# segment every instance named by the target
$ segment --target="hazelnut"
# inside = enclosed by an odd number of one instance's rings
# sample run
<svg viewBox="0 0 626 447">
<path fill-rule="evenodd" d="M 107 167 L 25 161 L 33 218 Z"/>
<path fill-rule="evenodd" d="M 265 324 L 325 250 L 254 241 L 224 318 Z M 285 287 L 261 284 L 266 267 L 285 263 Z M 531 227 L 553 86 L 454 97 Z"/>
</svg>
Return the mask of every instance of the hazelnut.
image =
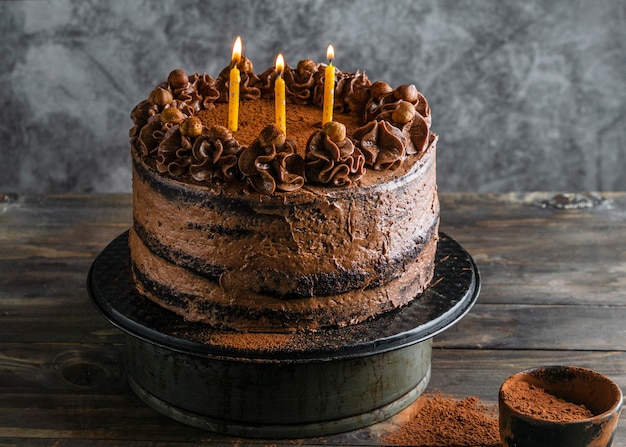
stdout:
<svg viewBox="0 0 626 447">
<path fill-rule="evenodd" d="M 171 72 L 168 77 L 168 83 L 174 88 L 182 88 L 186 86 L 189 81 L 187 74 L 182 69 L 176 69 Z"/>
<path fill-rule="evenodd" d="M 195 137 L 199 136 L 202 132 L 203 125 L 199 118 L 195 116 L 190 117 L 185 119 L 180 125 L 180 131 L 183 135 L 191 137 Z"/>
<path fill-rule="evenodd" d="M 394 97 L 399 100 L 402 100 L 414 103 L 418 100 L 418 91 L 414 84 L 408 85 L 402 85 L 394 90 Z"/>
<path fill-rule="evenodd" d="M 388 83 L 380 81 L 375 81 L 370 87 L 370 91 L 373 97 L 375 98 L 379 98 L 383 96 L 385 94 L 392 92 L 393 90 L 392 88 Z"/>
<path fill-rule="evenodd" d="M 297 68 L 298 74 L 302 76 L 303 75 L 307 72 L 311 72 L 312 73 L 316 71 L 317 71 L 317 63 L 312 60 L 308 59 L 306 59 L 298 62 Z"/>
<path fill-rule="evenodd" d="M 262 130 L 258 138 L 259 142 L 264 148 L 268 148 L 273 146 L 277 148 L 283 145 L 286 140 L 286 136 L 278 126 L 274 124 L 269 124 Z"/>
<path fill-rule="evenodd" d="M 405 101 L 401 101 L 396 108 L 392 113 L 392 121 L 398 123 L 403 124 L 407 123 L 412 120 L 416 113 L 415 108 L 411 102 Z"/>
<path fill-rule="evenodd" d="M 325 124 L 322 131 L 332 142 L 338 143 L 346 139 L 346 128 L 344 124 L 332 121 Z"/>
<path fill-rule="evenodd" d="M 156 87 L 150 94 L 148 99 L 151 104 L 156 105 L 162 107 L 168 105 L 173 101 L 173 97 L 172 93 L 168 90 L 160 87 Z"/>
<path fill-rule="evenodd" d="M 209 131 L 209 139 L 212 141 L 220 140 L 223 141 L 228 141 L 233 139 L 232 132 L 227 128 L 223 126 L 217 125 L 210 128 Z"/>
<path fill-rule="evenodd" d="M 160 116 L 161 122 L 166 123 L 170 123 L 177 124 L 182 122 L 187 116 L 180 110 L 175 107 L 168 107 L 162 111 Z"/>
</svg>

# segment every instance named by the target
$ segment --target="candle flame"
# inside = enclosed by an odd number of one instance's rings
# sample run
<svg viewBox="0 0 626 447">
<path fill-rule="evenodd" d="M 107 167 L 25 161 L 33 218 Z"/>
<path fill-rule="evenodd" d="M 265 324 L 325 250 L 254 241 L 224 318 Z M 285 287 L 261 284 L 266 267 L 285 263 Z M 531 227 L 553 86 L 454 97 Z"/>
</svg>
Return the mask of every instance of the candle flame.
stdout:
<svg viewBox="0 0 626 447">
<path fill-rule="evenodd" d="M 327 59 L 331 60 L 331 62 L 334 58 L 334 49 L 333 45 L 329 45 L 327 51 Z"/>
<path fill-rule="evenodd" d="M 240 36 L 238 36 L 235 41 L 233 46 L 232 61 L 236 64 L 238 64 L 241 58 L 242 52 L 242 41 Z"/>
<path fill-rule="evenodd" d="M 279 76 L 284 71 L 285 61 L 284 63 L 284 58 L 282 54 L 283 53 L 279 53 L 276 59 L 276 70 L 279 72 Z"/>
</svg>

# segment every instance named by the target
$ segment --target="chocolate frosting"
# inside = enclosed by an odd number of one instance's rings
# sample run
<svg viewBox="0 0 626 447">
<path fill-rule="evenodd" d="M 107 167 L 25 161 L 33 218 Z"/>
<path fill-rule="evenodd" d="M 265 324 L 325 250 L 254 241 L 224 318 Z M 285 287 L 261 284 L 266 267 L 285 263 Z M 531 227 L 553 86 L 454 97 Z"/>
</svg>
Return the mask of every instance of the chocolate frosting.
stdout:
<svg viewBox="0 0 626 447">
<path fill-rule="evenodd" d="M 429 130 L 429 122 L 424 116 L 417 112 L 413 119 L 412 124 L 408 130 L 413 147 L 411 151 L 407 151 L 408 156 L 414 153 L 421 153 L 426 149 L 430 141 L 431 134 Z"/>
<path fill-rule="evenodd" d="M 371 173 L 384 181 L 372 183 L 366 178 L 353 187 L 339 188 L 312 185 L 287 195 L 262 196 L 239 191 L 236 184 L 212 185 L 190 184 L 161 175 L 134 155 L 133 192 L 134 222 L 129 240 L 138 290 L 162 305 L 189 319 L 235 330 L 272 331 L 315 330 L 322 327 L 353 324 L 405 304 L 417 296 L 430 281 L 435 250 L 439 210 L 435 182 L 435 147 L 433 143 L 418 162 L 404 165 L 397 173 Z"/>
<path fill-rule="evenodd" d="M 275 82 L 279 75 L 279 73 L 275 67 L 270 67 L 258 76 L 258 80 L 255 84 L 255 87 L 259 89 L 262 97 L 270 97 L 270 95 L 273 95 Z M 290 69 L 288 65 L 285 71 L 289 71 Z M 286 93 L 288 92 L 288 88 L 286 84 Z"/>
<path fill-rule="evenodd" d="M 430 109 L 415 87 L 372 84 L 364 74 L 336 72 L 335 109 L 354 115 L 348 118 L 350 135 L 339 116 L 320 130 L 314 128 L 323 95 L 323 65 L 304 60 L 295 68 L 287 66 L 284 73 L 288 100 L 306 106 L 299 118 L 312 135 L 306 140 L 300 131 L 291 137 L 308 143 L 299 149 L 274 123 L 265 127 L 255 139 L 256 126 L 243 121 L 239 135 L 214 124 L 222 122 L 228 99 L 229 65 L 214 79 L 206 74 L 189 75 L 177 69 L 131 112 L 133 127 L 130 132 L 133 164 L 133 225 L 128 236 L 137 291 L 188 319 L 231 330 L 272 331 L 314 330 L 358 323 L 410 302 L 428 285 L 433 275 L 439 220 L 436 180 L 436 135 L 430 132 Z M 241 73 L 240 98 L 245 101 L 271 98 L 278 73 L 273 67 L 256 76 L 248 59 L 242 58 L 238 65 Z M 260 122 L 272 120 L 270 102 L 263 99 L 244 111 L 262 110 Z M 235 137 L 245 140 L 245 147 Z"/>
<path fill-rule="evenodd" d="M 335 97 L 339 99 L 339 104 L 335 103 L 335 107 L 339 107 L 342 112 L 347 112 L 351 110 L 351 103 L 353 104 L 353 98 L 357 92 L 367 87 L 371 84 L 365 73 L 360 73 L 358 70 L 354 73 L 349 73 L 341 72 L 336 82 Z"/>
<path fill-rule="evenodd" d="M 348 186 L 362 177 L 365 173 L 365 158 L 362 152 L 353 143 L 348 137 L 339 142 L 335 142 L 324 132 L 320 130 L 314 133 L 309 140 L 307 145 L 306 160 L 306 178 L 311 181 L 336 186 Z"/>
<path fill-rule="evenodd" d="M 152 104 L 147 100 L 143 100 L 132 109 L 131 114 L 131 119 L 134 125 L 131 129 L 129 133 L 130 139 L 137 137 L 142 128 L 146 124 L 148 120 L 154 113 L 151 113 Z"/>
<path fill-rule="evenodd" d="M 206 109 L 210 109 L 213 107 L 213 103 L 220 98 L 220 93 L 217 87 L 217 80 L 205 73 L 203 74 L 195 74 L 190 77 L 190 81 L 201 98 L 202 108 Z"/>
<path fill-rule="evenodd" d="M 166 132 L 157 149 L 157 155 L 156 166 L 159 173 L 168 173 L 173 176 L 179 176 L 186 173 L 191 163 L 192 149 L 193 143 L 189 137 L 182 135 L 179 124 L 173 126 Z"/>
<path fill-rule="evenodd" d="M 188 76 L 181 70 L 174 70 L 165 82 L 158 85 L 147 100 L 142 101 L 132 110 L 131 117 L 134 125 L 130 132 L 131 147 L 143 158 L 152 158 L 159 173 L 177 177 L 188 175 L 198 182 L 244 178 L 246 183 L 260 193 L 271 194 L 277 191 L 289 192 L 302 187 L 306 181 L 337 186 L 349 186 L 366 174 L 366 167 L 376 170 L 397 169 L 407 157 L 421 154 L 432 140 L 430 108 L 424 96 L 412 85 L 403 85 L 394 90 L 385 83 L 372 84 L 363 72 L 345 73 L 336 69 L 335 109 L 344 113 L 355 113 L 365 124 L 352 135 L 337 143 L 318 130 L 309 137 L 307 147 L 299 150 L 291 140 L 272 147 L 263 146 L 257 140 L 248 147 L 242 147 L 225 128 L 208 130 L 204 125 L 199 136 L 182 135 L 179 127 L 181 120 L 195 115 L 200 111 L 213 109 L 216 102 L 227 102 L 231 64 L 222 70 L 216 80 L 205 73 Z M 324 65 L 303 59 L 295 68 L 286 65 L 284 73 L 287 99 L 295 103 L 322 107 Z M 274 66 L 257 76 L 249 59 L 242 57 L 237 65 L 241 73 L 240 96 L 242 100 L 255 100 L 272 95 L 278 73 Z M 412 115 L 399 121 L 393 113 L 400 107 L 406 107 L 407 102 L 413 105 Z M 175 120 L 163 118 L 169 108 L 179 109 L 180 118 Z"/>
<path fill-rule="evenodd" d="M 289 67 L 286 70 L 284 76 L 287 93 L 287 96 L 295 103 L 303 105 L 312 103 L 312 89 L 315 80 L 314 77 L 318 70 L 318 64 L 317 64 L 310 60 L 304 60 L 299 62 L 296 70 Z"/>
<path fill-rule="evenodd" d="M 367 164 L 377 170 L 383 170 L 387 169 L 392 170 L 399 168 L 406 155 L 406 141 L 401 130 L 386 121 L 377 121 L 375 120 L 370 122 L 356 131 L 353 136 L 358 142 L 363 151 Z"/>
<path fill-rule="evenodd" d="M 239 172 L 237 168 L 238 158 L 241 148 L 228 129 L 220 126 L 211 128 L 207 134 L 203 134 L 197 137 L 192 147 L 192 158 L 190 166 L 190 172 L 193 178 L 200 182 L 207 180 L 219 179 L 228 181 L 234 179 L 238 176 Z"/>
<path fill-rule="evenodd" d="M 160 115 L 156 115 L 147 120 L 146 124 L 142 127 L 137 138 L 132 139 L 133 144 L 138 153 L 144 158 L 150 155 L 155 156 L 159 144 L 165 135 L 168 126 L 160 121 Z"/>
<path fill-rule="evenodd" d="M 335 82 L 334 109 L 343 112 L 353 111 L 351 107 L 351 102 L 353 97 L 357 91 L 368 88 L 371 84 L 368 78 L 365 74 L 358 71 L 351 73 L 346 73 L 336 69 L 335 72 Z M 321 64 L 313 76 L 312 104 L 322 107 L 323 103 L 324 80 L 325 72 Z M 354 110 L 357 114 L 359 110 Z"/>
<path fill-rule="evenodd" d="M 194 85 L 189 81 L 186 86 L 178 89 L 172 89 L 172 91 L 174 98 L 172 106 L 181 110 L 185 115 L 190 116 L 194 115 L 202 109 L 202 99 Z"/>
<path fill-rule="evenodd" d="M 392 111 L 397 105 L 398 101 L 394 97 L 393 92 L 391 92 L 379 97 L 372 96 L 366 104 L 364 111 L 364 121 L 369 122 L 376 119 L 382 112 L 388 111 Z"/>
<path fill-rule="evenodd" d="M 277 190 L 285 192 L 299 190 L 304 184 L 304 160 L 297 154 L 295 145 L 292 141 L 286 140 L 279 145 L 273 144 L 262 144 L 261 140 L 257 139 L 249 146 L 244 148 L 239 158 L 238 165 L 240 170 L 248 184 L 261 194 L 272 194 Z M 267 126 L 280 131 L 274 124 Z"/>
<path fill-rule="evenodd" d="M 258 100 L 261 96 L 261 88 L 260 90 L 261 80 L 253 71 L 253 65 L 251 61 L 243 55 L 236 67 L 240 70 L 240 99 L 247 100 Z M 216 88 L 220 93 L 219 102 L 228 102 L 228 97 L 230 78 L 230 70 L 235 66 L 231 62 L 231 65 L 223 69 L 218 76 L 216 83 Z"/>
</svg>

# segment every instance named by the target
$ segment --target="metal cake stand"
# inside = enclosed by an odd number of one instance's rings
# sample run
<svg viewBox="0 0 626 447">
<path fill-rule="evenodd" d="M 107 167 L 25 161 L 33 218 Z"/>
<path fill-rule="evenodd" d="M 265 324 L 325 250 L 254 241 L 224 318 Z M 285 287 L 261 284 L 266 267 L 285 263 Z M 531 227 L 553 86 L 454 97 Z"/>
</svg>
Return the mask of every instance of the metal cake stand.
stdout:
<svg viewBox="0 0 626 447">
<path fill-rule="evenodd" d="M 299 332 L 288 334 L 251 334 L 212 329 L 202 324 L 188 322 L 135 292 L 130 264 L 130 256 L 126 231 L 110 243 L 96 258 L 91 267 L 87 281 L 89 295 L 101 314 L 112 324 L 125 332 L 128 381 L 135 393 L 150 407 L 182 423 L 220 433 L 249 437 L 280 438 L 319 436 L 353 430 L 387 419 L 413 403 L 425 390 L 430 379 L 432 338 L 460 320 L 474 305 L 480 290 L 479 272 L 471 256 L 453 239 L 441 232 L 436 257 L 435 274 L 430 287 L 408 305 L 380 316 L 373 320 L 343 328 L 331 328 L 312 333 Z"/>
</svg>

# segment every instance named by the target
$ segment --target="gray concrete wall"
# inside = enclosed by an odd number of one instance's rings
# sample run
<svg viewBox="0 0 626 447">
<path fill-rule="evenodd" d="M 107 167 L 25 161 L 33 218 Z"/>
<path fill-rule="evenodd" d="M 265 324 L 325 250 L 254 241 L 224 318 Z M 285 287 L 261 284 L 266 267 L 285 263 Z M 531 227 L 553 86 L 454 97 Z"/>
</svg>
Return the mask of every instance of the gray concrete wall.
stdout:
<svg viewBox="0 0 626 447">
<path fill-rule="evenodd" d="M 324 62 L 326 45 L 334 43 L 338 68 L 345 71 L 364 69 L 372 80 L 383 79 L 392 84 L 415 83 L 431 102 L 434 129 L 439 135 L 438 179 L 441 191 L 498 192 L 540 190 L 626 190 L 626 2 L 622 0 L 468 0 L 464 1 L 408 0 L 309 1 L 197 0 L 152 2 L 144 1 L 59 0 L 2 2 L 0 6 L 0 151 L 3 167 L 0 173 L 0 192 L 38 193 L 55 192 L 113 192 L 130 190 L 130 168 L 128 136 L 130 109 L 174 68 L 216 75 L 229 61 L 233 37 L 242 34 L 245 52 L 259 70 L 269 67 L 280 50 L 292 64 L 306 57 Z"/>
</svg>

